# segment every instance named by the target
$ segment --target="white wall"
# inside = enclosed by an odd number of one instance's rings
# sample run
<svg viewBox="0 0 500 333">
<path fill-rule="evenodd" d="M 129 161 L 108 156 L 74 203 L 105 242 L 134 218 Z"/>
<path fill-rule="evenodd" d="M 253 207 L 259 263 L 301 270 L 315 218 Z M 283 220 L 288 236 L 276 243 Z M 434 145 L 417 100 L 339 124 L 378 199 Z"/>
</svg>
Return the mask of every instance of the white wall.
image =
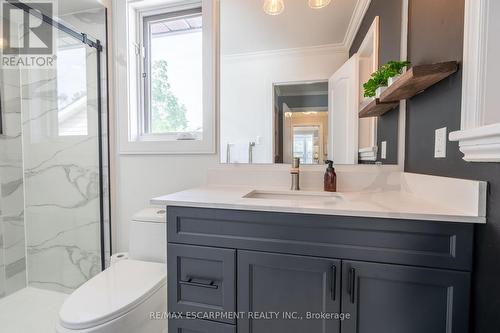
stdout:
<svg viewBox="0 0 500 333">
<path fill-rule="evenodd" d="M 114 213 L 112 222 L 113 252 L 119 252 L 128 251 L 129 233 L 129 224 L 134 214 L 138 211 L 149 205 L 149 200 L 153 197 L 203 185 L 207 179 L 207 170 L 217 165 L 217 155 L 153 155 L 149 154 L 139 155 L 120 154 L 117 150 L 119 137 L 117 131 L 113 129 L 115 141 L 113 145 L 112 163 L 114 172 L 112 191 Z M 114 79 L 113 83 L 115 96 L 114 111 L 115 124 L 118 124 L 120 117 L 128 117 L 128 98 L 127 75 L 128 47 L 126 29 L 126 8 L 124 0 L 113 0 L 113 20 L 112 24 L 113 34 L 113 62 Z"/>
<path fill-rule="evenodd" d="M 228 143 L 235 144 L 233 156 L 241 157 L 241 160 L 232 159 L 232 162 L 246 163 L 248 160 L 246 152 L 249 141 L 261 141 L 254 149 L 253 163 L 273 163 L 273 84 L 303 81 L 328 80 L 331 76 L 348 58 L 348 54 L 346 50 L 333 46 L 324 46 L 301 49 L 285 50 L 226 56 L 221 57 L 220 92 L 220 147 L 222 163 L 226 162 L 226 148 Z"/>
<path fill-rule="evenodd" d="M 149 200 L 154 197 L 202 185 L 207 181 L 207 170 L 217 165 L 217 155 L 197 156 L 187 156 L 165 155 L 161 156 L 143 155 L 123 155 L 118 157 L 117 186 L 114 190 L 117 196 L 117 220 L 114 224 L 115 245 L 115 251 L 122 252 L 128 250 L 129 231 L 128 224 L 134 214 L 141 209 L 149 205 Z"/>
</svg>

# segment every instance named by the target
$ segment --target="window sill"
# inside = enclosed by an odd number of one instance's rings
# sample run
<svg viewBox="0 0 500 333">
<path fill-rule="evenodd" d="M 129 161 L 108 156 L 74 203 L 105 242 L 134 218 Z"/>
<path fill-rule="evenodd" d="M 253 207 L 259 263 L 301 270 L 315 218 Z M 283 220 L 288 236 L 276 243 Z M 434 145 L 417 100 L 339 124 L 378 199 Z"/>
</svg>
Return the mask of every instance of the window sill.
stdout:
<svg viewBox="0 0 500 333">
<path fill-rule="evenodd" d="M 497 124 L 489 125 L 476 128 L 452 132 L 449 136 L 450 141 L 458 141 L 459 143 L 460 150 L 464 155 L 463 160 L 470 162 L 500 162 L 500 123 Z"/>
<path fill-rule="evenodd" d="M 203 140 L 203 133 L 199 132 L 186 132 L 184 133 L 179 133 L 157 134 L 144 134 L 139 136 L 137 140 L 139 142 L 184 142 L 188 141 L 193 142 L 198 141 L 198 142 Z"/>
<path fill-rule="evenodd" d="M 203 155 L 216 154 L 215 146 L 211 140 L 174 140 L 162 141 L 156 140 L 154 141 L 127 141 L 120 144 L 119 154 L 122 155 Z"/>
</svg>

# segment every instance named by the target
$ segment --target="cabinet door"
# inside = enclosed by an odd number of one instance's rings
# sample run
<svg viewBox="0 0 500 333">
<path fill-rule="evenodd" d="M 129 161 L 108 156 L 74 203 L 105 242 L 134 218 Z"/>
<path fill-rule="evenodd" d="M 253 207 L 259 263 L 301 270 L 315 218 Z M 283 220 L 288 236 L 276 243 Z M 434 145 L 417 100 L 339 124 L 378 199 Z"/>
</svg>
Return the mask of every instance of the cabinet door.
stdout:
<svg viewBox="0 0 500 333">
<path fill-rule="evenodd" d="M 307 319 L 307 313 L 322 314 L 337 314 L 340 310 L 340 261 L 336 260 L 299 256 L 243 251 L 237 251 L 238 273 L 237 279 L 238 291 L 237 303 L 239 312 L 266 315 L 273 313 L 278 317 L 264 319 L 263 317 L 243 318 L 238 318 L 238 333 L 338 333 L 340 328 L 339 321 L 334 319 Z"/>
<path fill-rule="evenodd" d="M 343 261 L 342 274 L 342 312 L 351 314 L 351 319 L 342 322 L 342 333 L 372 333 L 376 332 L 391 333 L 468 333 L 468 325 L 470 274 L 465 272 L 442 270 L 372 263 Z"/>
</svg>

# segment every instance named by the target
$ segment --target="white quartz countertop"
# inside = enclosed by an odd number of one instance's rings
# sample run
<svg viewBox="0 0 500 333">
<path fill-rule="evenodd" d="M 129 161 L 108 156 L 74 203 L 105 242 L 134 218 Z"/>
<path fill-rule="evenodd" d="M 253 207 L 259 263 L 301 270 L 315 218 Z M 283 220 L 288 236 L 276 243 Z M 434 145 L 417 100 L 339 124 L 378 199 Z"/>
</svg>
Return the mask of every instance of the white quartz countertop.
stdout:
<svg viewBox="0 0 500 333">
<path fill-rule="evenodd" d="M 465 208 L 461 205 L 454 205 L 452 201 L 448 204 L 443 200 L 427 200 L 423 197 L 407 191 L 399 190 L 391 190 L 356 192 L 338 192 L 335 198 L 323 197 L 326 192 L 300 191 L 303 193 L 312 195 L 317 194 L 317 198 L 311 199 L 288 197 L 286 199 L 252 198 L 245 197 L 254 190 L 271 191 L 287 195 L 288 191 L 281 188 L 270 188 L 223 186 L 211 186 L 209 187 L 197 188 L 171 194 L 152 199 L 151 203 L 155 205 L 227 209 L 312 214 L 346 216 L 439 221 L 446 222 L 486 223 L 485 214 Z"/>
</svg>

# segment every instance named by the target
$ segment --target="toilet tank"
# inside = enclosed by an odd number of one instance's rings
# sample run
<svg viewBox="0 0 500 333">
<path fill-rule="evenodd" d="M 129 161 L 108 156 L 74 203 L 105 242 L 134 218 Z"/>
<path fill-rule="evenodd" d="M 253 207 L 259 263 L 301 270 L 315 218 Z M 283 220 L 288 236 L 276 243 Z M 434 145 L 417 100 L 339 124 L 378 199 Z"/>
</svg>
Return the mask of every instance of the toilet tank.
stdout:
<svg viewBox="0 0 500 333">
<path fill-rule="evenodd" d="M 130 259 L 163 263 L 166 262 L 166 212 L 165 208 L 151 207 L 140 211 L 134 215 L 130 225 L 129 244 L 129 255 Z"/>
</svg>

